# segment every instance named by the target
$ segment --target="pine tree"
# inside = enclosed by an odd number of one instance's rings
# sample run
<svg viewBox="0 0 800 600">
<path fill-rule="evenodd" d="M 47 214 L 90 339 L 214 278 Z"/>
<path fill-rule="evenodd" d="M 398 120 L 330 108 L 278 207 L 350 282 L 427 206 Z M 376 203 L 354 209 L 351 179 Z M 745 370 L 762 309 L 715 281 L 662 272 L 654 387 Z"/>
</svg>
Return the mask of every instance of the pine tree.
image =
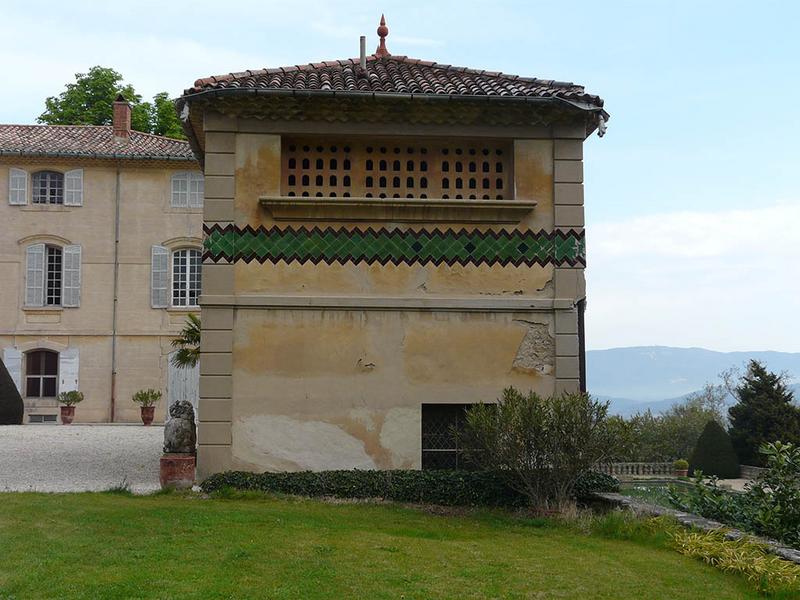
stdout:
<svg viewBox="0 0 800 600">
<path fill-rule="evenodd" d="M 733 392 L 739 402 L 729 409 L 731 427 L 729 431 L 735 449 L 742 464 L 759 465 L 763 464 L 763 458 L 759 453 L 759 447 L 765 443 L 778 441 L 800 443 L 800 409 L 793 404 L 793 394 L 785 384 L 785 377 L 768 371 L 760 362 L 753 360 L 748 365 L 747 372 Z"/>
<path fill-rule="evenodd" d="M 689 462 L 689 472 L 693 474 L 695 470 L 700 470 L 706 475 L 715 475 L 721 478 L 737 478 L 739 474 L 739 461 L 730 437 L 716 421 L 710 420 L 706 425 L 698 440 Z"/>
<path fill-rule="evenodd" d="M 17 425 L 22 423 L 23 417 L 23 401 L 4 363 L 0 360 L 0 425 Z"/>
</svg>

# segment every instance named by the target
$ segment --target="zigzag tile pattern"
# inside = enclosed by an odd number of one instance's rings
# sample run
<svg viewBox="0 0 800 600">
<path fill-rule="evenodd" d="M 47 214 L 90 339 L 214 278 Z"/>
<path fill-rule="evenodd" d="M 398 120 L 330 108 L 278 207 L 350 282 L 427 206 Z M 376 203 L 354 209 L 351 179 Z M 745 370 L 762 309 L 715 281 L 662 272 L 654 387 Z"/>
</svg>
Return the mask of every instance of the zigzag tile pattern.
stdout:
<svg viewBox="0 0 800 600">
<path fill-rule="evenodd" d="M 572 230 L 551 232 L 539 231 L 486 231 L 461 229 L 403 230 L 318 227 L 257 228 L 213 225 L 204 227 L 205 241 L 204 260 L 285 263 L 366 264 L 449 265 L 548 265 L 582 267 L 586 265 L 584 232 Z"/>
</svg>

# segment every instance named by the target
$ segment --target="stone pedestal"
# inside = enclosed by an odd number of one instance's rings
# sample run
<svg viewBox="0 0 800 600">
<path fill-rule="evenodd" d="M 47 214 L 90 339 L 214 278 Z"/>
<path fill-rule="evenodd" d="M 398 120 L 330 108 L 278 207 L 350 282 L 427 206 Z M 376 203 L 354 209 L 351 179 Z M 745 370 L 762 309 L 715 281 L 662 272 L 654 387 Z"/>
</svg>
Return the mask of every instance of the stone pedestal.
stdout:
<svg viewBox="0 0 800 600">
<path fill-rule="evenodd" d="M 187 454 L 171 453 L 162 455 L 160 462 L 160 481 L 162 488 L 167 488 L 186 489 L 191 488 L 195 480 L 196 458 L 194 454 Z"/>
</svg>

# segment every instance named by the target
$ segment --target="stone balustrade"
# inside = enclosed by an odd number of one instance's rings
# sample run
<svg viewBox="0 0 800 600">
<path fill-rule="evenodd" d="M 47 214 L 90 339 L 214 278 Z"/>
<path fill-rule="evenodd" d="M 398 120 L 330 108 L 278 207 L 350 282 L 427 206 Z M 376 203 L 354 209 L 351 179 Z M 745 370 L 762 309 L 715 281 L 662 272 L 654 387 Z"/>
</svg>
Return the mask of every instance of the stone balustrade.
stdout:
<svg viewBox="0 0 800 600">
<path fill-rule="evenodd" d="M 636 477 L 670 477 L 674 475 L 674 467 L 672 462 L 620 462 L 597 466 L 598 471 L 621 478 Z"/>
</svg>

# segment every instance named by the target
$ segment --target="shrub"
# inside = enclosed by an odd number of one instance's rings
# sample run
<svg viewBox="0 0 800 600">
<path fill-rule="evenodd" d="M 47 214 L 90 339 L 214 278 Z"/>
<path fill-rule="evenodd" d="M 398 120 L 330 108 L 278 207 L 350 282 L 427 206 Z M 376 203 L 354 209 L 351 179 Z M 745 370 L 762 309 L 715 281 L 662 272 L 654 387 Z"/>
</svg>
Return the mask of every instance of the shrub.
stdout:
<svg viewBox="0 0 800 600">
<path fill-rule="evenodd" d="M 84 400 L 84 396 L 82 392 L 75 390 L 62 392 L 58 395 L 58 402 L 63 405 L 68 406 L 73 406 L 83 401 Z"/>
<path fill-rule="evenodd" d="M 388 471 L 366 470 L 337 470 L 339 471 L 270 473 L 228 472 L 216 474 L 202 482 L 201 488 L 208 493 L 230 488 L 246 491 L 258 491 L 316 497 L 328 496 L 353 499 L 378 498 L 400 502 L 435 504 L 449 506 L 478 506 L 521 507 L 527 503 L 525 495 L 507 486 L 505 476 L 493 472 L 449 470 L 396 470 Z M 612 477 L 593 472 L 582 475 L 576 488 L 583 498 L 595 491 L 612 491 L 618 488 L 619 482 Z"/>
<path fill-rule="evenodd" d="M 671 502 L 680 509 L 701 515 L 753 533 L 777 539 L 794 546 L 800 546 L 800 448 L 793 445 L 778 443 L 764 445 L 760 451 L 766 456 L 767 470 L 758 480 L 749 485 L 744 493 L 738 494 L 719 489 L 715 476 L 706 483 L 701 472 L 696 475 L 693 487 L 685 493 L 671 488 L 670 495 Z"/>
<path fill-rule="evenodd" d="M 730 437 L 716 421 L 709 421 L 701 434 L 690 460 L 689 465 L 691 472 L 699 470 L 708 475 L 712 475 L 722 478 L 735 478 L 739 476 L 739 464 L 737 455 L 733 447 Z"/>
<path fill-rule="evenodd" d="M 144 407 L 148 407 L 153 406 L 161 400 L 163 392 L 152 389 L 148 389 L 146 390 L 138 390 L 132 397 L 132 401 Z"/>
<path fill-rule="evenodd" d="M 679 459 L 675 461 L 674 460 L 673 467 L 674 469 L 679 471 L 683 471 L 688 470 L 689 466 L 689 462 L 687 460 L 683 459 Z"/>
<path fill-rule="evenodd" d="M 0 360 L 0 425 L 15 425 L 22 424 L 24 411 L 24 404 L 19 392 L 4 363 Z"/>
<path fill-rule="evenodd" d="M 585 394 L 564 394 L 546 399 L 533 392 L 523 394 L 513 388 L 506 388 L 496 404 L 475 404 L 467 410 L 464 430 L 459 439 L 469 460 L 480 468 L 503 475 L 508 486 L 526 496 L 531 504 L 539 508 L 564 509 L 574 496 L 574 489 L 578 476 L 596 464 L 607 460 L 614 454 L 617 440 L 608 424 L 608 403 L 595 401 Z"/>
<path fill-rule="evenodd" d="M 620 481 L 616 478 L 607 474 L 595 471 L 588 471 L 581 474 L 577 479 L 574 486 L 574 496 L 579 499 L 583 499 L 590 498 L 593 493 L 612 492 L 619 492 L 620 488 Z"/>
<path fill-rule="evenodd" d="M 682 554 L 698 558 L 724 571 L 744 575 L 760 592 L 765 593 L 800 591 L 800 566 L 767 553 L 764 546 L 746 538 L 735 540 L 726 539 L 724 531 L 706 532 L 678 531 L 672 534 L 673 544 L 676 550 Z"/>
</svg>

